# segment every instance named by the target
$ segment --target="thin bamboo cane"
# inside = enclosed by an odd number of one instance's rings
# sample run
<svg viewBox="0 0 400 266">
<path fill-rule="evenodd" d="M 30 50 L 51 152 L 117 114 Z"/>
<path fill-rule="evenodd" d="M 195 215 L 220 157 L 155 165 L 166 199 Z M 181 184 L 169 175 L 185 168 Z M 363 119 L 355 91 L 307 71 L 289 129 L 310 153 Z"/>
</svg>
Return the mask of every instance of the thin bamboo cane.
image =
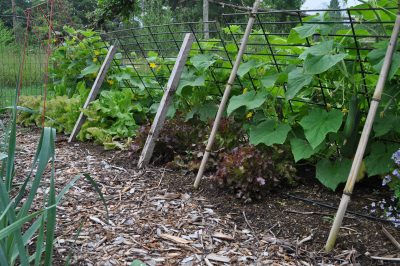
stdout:
<svg viewBox="0 0 400 266">
<path fill-rule="evenodd" d="M 363 130 L 352 165 L 338 210 L 327 241 L 325 247 L 325 251 L 331 251 L 334 247 L 339 230 L 354 188 L 354 187 L 368 141 L 371 130 L 379 104 L 386 80 L 390 69 L 394 51 L 395 51 L 396 44 L 400 29 L 400 11 L 397 15 L 396 20 L 391 37 L 386 53 L 381 71 L 374 93 L 371 104 Z"/>
<path fill-rule="evenodd" d="M 229 78 L 221 101 L 219 107 L 208 141 L 202 160 L 201 164 L 194 183 L 194 188 L 198 188 L 200 181 L 202 177 L 215 139 L 218 128 L 228 100 L 234 82 L 244 53 L 246 48 L 247 43 L 255 20 L 255 14 L 258 10 L 260 4 L 260 0 L 255 0 L 246 29 L 237 55 L 236 60 L 234 64 Z"/>
</svg>

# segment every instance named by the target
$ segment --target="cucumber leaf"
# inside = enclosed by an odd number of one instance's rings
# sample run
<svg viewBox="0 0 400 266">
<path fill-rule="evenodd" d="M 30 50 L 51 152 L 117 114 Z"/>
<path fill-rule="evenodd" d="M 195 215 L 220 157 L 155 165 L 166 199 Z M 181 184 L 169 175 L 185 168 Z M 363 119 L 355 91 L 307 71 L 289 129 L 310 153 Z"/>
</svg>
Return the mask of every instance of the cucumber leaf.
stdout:
<svg viewBox="0 0 400 266">
<path fill-rule="evenodd" d="M 313 75 L 308 74 L 304 74 L 302 70 L 299 68 L 294 69 L 296 70 L 291 71 L 288 75 L 288 84 L 286 94 L 286 99 L 289 100 L 293 99 L 297 94 L 303 87 L 308 85 L 312 82 L 313 78 Z"/>
<path fill-rule="evenodd" d="M 300 120 L 300 125 L 303 127 L 306 138 L 310 144 L 313 149 L 323 142 L 327 134 L 331 132 L 336 133 L 339 129 L 342 123 L 342 117 L 343 115 L 341 111 L 334 109 L 328 112 L 324 111 L 320 109 L 312 109 L 307 116 L 303 117 L 301 121 Z"/>
<path fill-rule="evenodd" d="M 259 107 L 266 101 L 268 94 L 267 92 L 263 91 L 257 93 L 257 92 L 254 91 L 250 91 L 243 94 L 235 96 L 232 96 L 229 102 L 229 104 L 227 108 L 227 114 L 229 115 L 234 111 L 243 106 L 245 106 L 247 110 L 249 110 L 254 109 Z"/>
<path fill-rule="evenodd" d="M 352 161 L 349 159 L 343 159 L 340 161 L 331 162 L 330 160 L 326 159 L 322 159 L 317 163 L 316 168 L 316 176 L 319 181 L 325 186 L 329 188 L 334 191 L 335 191 L 338 185 L 346 181 L 351 167 Z"/>
<path fill-rule="evenodd" d="M 288 133 L 292 128 L 287 124 L 281 123 L 271 119 L 266 120 L 257 125 L 250 128 L 250 144 L 257 145 L 261 143 L 266 144 L 264 145 L 270 146 L 274 144 L 283 144 L 286 140 Z"/>
</svg>

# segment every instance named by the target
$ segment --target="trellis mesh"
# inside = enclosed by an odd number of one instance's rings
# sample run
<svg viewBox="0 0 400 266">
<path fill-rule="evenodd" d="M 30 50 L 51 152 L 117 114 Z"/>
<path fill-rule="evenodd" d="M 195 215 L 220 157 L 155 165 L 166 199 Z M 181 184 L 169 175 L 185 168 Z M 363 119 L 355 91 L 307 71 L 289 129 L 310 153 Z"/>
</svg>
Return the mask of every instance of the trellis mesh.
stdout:
<svg viewBox="0 0 400 266">
<path fill-rule="evenodd" d="M 257 12 L 254 28 L 243 61 L 246 62 L 255 57 L 259 58 L 278 73 L 284 72 L 288 65 L 299 65 L 297 59 L 303 50 L 296 51 L 296 47 L 308 47 L 314 45 L 319 39 L 340 39 L 349 55 L 345 60 L 350 62 L 354 62 L 356 73 L 361 76 L 361 83 L 358 93 L 364 96 L 366 103 L 370 102 L 371 83 L 367 82 L 368 78 L 377 74 L 365 64 L 367 60 L 366 56 L 373 48 L 373 44 L 382 40 L 388 40 L 393 27 L 397 7 L 385 8 L 362 8 L 327 10 L 293 10 L 262 12 Z M 118 65 L 130 65 L 140 80 L 140 85 L 151 95 L 153 89 L 163 89 L 169 77 L 185 33 L 192 32 L 196 38 L 192 50 L 196 53 L 212 53 L 217 55 L 227 64 L 213 65 L 210 69 L 209 82 L 217 84 L 221 95 L 227 79 L 221 76 L 222 71 L 230 71 L 235 57 L 235 53 L 239 46 L 249 13 L 222 14 L 223 24 L 212 21 L 208 22 L 210 30 L 210 39 L 204 40 L 203 23 L 194 22 L 147 26 L 139 28 L 128 28 L 102 33 L 102 39 L 105 46 L 116 45 L 120 56 Z M 40 46 L 43 42 L 40 37 L 35 37 L 38 42 L 37 49 L 31 46 L 29 52 L 36 55 L 35 59 L 27 59 L 25 65 L 27 75 L 24 87 L 27 94 L 33 94 L 40 93 L 40 89 L 35 91 L 35 85 L 41 86 L 43 73 L 42 67 L 43 59 Z M 289 106 L 294 102 L 304 102 L 325 107 L 329 105 L 335 107 L 333 101 L 336 91 L 334 80 L 328 83 L 319 79 L 313 86 L 317 87 L 319 92 L 309 99 L 298 97 L 288 101 Z M 329 24 L 329 31 L 321 35 L 315 34 L 307 38 L 305 42 L 289 43 L 285 40 L 292 35 L 293 28 L 300 25 L 313 25 L 318 28 Z M 18 60 L 14 58 L 19 52 L 12 52 L 12 62 L 2 65 L 0 70 L 2 102 L 8 97 L 6 91 L 15 85 L 15 76 L 7 75 L 5 69 L 18 66 Z M 233 87 L 239 89 L 252 88 L 256 90 L 262 86 L 262 79 L 266 74 L 262 75 L 251 70 L 242 77 L 238 77 Z M 154 56 L 161 58 L 160 64 L 166 67 L 167 71 L 157 72 L 151 66 L 151 61 Z M 134 87 L 138 85 L 125 80 L 126 87 Z M 1 53 L 2 61 L 7 62 L 6 53 Z M 276 91 L 276 98 L 282 98 L 282 91 Z M 315 19 L 322 13 L 326 14 L 323 19 Z M 280 90 L 287 90 L 284 83 Z M 44 16 L 42 22 L 47 20 Z M 368 35 L 363 29 L 368 30 Z M 60 34 L 55 32 L 56 37 Z"/>
<path fill-rule="evenodd" d="M 11 30 L 12 39 L 4 42 L 0 42 L 0 108 L 9 105 L 15 97 L 16 87 L 18 80 L 19 70 L 22 62 L 23 54 L 25 53 L 22 72 L 22 78 L 21 95 L 39 95 L 43 94 L 44 73 L 46 56 L 46 52 L 51 11 L 50 2 L 38 5 L 26 10 L 24 16 L 16 16 L 14 23 L 12 15 L 0 15 L 0 21 Z M 68 17 L 63 0 L 53 0 L 53 6 L 52 21 L 58 21 L 52 27 L 52 36 L 55 40 L 53 47 L 61 43 L 62 39 L 61 33 L 64 25 L 73 25 L 73 22 Z M 27 37 L 26 50 L 24 46 L 25 37 Z"/>
<path fill-rule="evenodd" d="M 339 39 L 348 54 L 345 61 L 354 63 L 355 74 L 361 76 L 358 92 L 369 106 L 373 82 L 368 84 L 367 79 L 378 74 L 367 65 L 367 54 L 374 49 L 373 45 L 380 41 L 389 39 L 394 23 L 397 6 L 388 8 L 363 8 L 324 10 L 294 10 L 262 12 L 255 13 L 256 19 L 243 61 L 245 62 L 257 57 L 279 73 L 284 72 L 286 67 L 290 65 L 300 66 L 296 60 L 304 50 L 300 49 L 296 51 L 296 47 L 310 47 L 322 40 Z M 232 52 L 232 46 L 238 49 L 246 23 L 244 17 L 248 17 L 249 13 L 222 14 L 224 24 L 220 25 L 215 22 L 208 22 L 211 38 L 207 40 L 203 39 L 202 23 L 177 23 L 165 25 L 157 25 L 139 28 L 131 28 L 107 32 L 102 35 L 105 42 L 117 45 L 118 49 L 122 56 L 122 62 L 133 67 L 147 90 L 153 89 L 155 84 L 149 85 L 148 79 L 155 80 L 161 90 L 164 86 L 169 77 L 174 61 L 183 39 L 184 34 L 190 32 L 195 35 L 195 43 L 192 50 L 201 53 L 213 53 L 218 55 L 225 61 L 230 63 L 223 66 L 212 66 L 210 72 L 211 82 L 217 84 L 222 94 L 226 80 L 220 78 L 221 69 L 231 69 L 235 56 Z M 334 97 L 337 90 L 334 82 L 340 77 L 334 77 L 329 83 L 319 80 L 312 85 L 320 92 L 310 99 L 297 97 L 287 102 L 290 106 L 294 102 L 302 102 L 329 108 L 335 108 Z M 323 34 L 315 34 L 298 43 L 289 43 L 285 40 L 293 35 L 293 28 L 302 25 L 312 25 L 319 27 L 329 26 L 328 31 Z M 261 79 L 265 76 L 250 70 L 245 76 L 236 78 L 234 86 L 243 89 L 247 87 L 255 89 L 262 87 Z M 156 52 L 158 56 L 164 59 L 161 63 L 167 66 L 168 72 L 158 73 L 150 66 L 151 57 L 155 55 L 151 52 Z M 276 97 L 281 98 L 284 93 L 276 90 Z M 286 90 L 286 84 L 282 85 L 281 90 Z"/>
</svg>

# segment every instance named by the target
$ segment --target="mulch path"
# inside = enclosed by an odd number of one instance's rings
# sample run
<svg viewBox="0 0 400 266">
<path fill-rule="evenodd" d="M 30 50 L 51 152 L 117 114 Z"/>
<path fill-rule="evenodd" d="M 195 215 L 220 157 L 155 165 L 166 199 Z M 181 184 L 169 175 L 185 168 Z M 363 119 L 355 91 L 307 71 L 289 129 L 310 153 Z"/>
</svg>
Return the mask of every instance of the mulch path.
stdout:
<svg viewBox="0 0 400 266">
<path fill-rule="evenodd" d="M 225 191 L 214 186 L 207 179 L 203 180 L 202 189 L 193 192 L 192 185 L 195 173 L 152 167 L 141 171 L 135 167 L 137 159 L 126 152 L 106 151 L 93 144 L 82 143 L 68 144 L 65 136 L 58 136 L 56 151 L 56 183 L 59 190 L 75 176 L 81 173 L 89 173 L 98 183 L 107 201 L 110 221 L 106 216 L 105 208 L 91 185 L 82 179 L 71 189 L 57 208 L 57 238 L 55 246 L 55 265 L 63 265 L 71 249 L 73 253 L 72 265 L 128 265 L 137 258 L 149 265 L 331 265 L 382 265 L 382 261 L 370 259 L 369 255 L 391 257 L 399 257 L 399 252 L 381 232 L 382 223 L 351 215 L 345 218 L 335 251 L 328 254 L 322 251 L 335 210 L 315 205 L 293 198 L 293 195 L 322 202 L 338 204 L 341 193 L 332 193 L 310 178 L 298 186 L 285 189 L 284 193 L 270 193 L 262 201 L 246 204 Z M 16 165 L 17 176 L 22 176 L 29 170 L 39 135 L 38 130 L 20 129 L 18 137 L 18 151 Z M 361 211 L 362 207 L 381 197 L 368 187 L 362 185 L 357 188 L 350 210 Z M 384 224 L 386 228 L 396 239 L 400 240 L 400 231 L 390 225 Z M 79 237 L 74 238 L 81 225 Z"/>
</svg>

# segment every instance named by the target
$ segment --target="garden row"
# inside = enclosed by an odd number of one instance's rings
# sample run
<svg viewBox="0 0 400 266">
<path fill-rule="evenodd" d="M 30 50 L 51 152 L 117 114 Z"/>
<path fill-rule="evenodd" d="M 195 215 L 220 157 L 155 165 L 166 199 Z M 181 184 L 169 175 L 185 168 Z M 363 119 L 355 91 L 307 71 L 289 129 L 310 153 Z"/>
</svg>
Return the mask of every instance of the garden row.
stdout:
<svg viewBox="0 0 400 266">
<path fill-rule="evenodd" d="M 304 18 L 306 24 L 295 26 L 287 37 L 272 35 L 266 36 L 262 29 L 254 29 L 249 42 L 265 43 L 265 47 L 249 47 L 237 75 L 241 86 L 234 86 L 217 140 L 213 162 L 209 169 L 220 183 L 230 185 L 239 196 L 247 198 L 258 197 L 258 192 L 275 187 L 283 182 L 295 182 L 295 163 L 301 162 L 315 165 L 318 180 L 333 191 L 346 180 L 369 106 L 369 98 L 376 84 L 387 46 L 387 39 L 375 37 L 378 31 L 383 36 L 390 35 L 392 24 L 371 25 L 359 23 L 352 28 L 345 26 L 339 27 L 328 24 L 332 19 L 327 12 Z M 233 41 L 226 41 L 226 45 L 221 46 L 221 40 L 212 39 L 194 44 L 174 98 L 173 106 L 169 109 L 168 120 L 156 148 L 155 161 L 196 169 L 213 119 L 216 113 L 223 88 L 230 74 L 231 64 L 227 58 L 235 58 L 238 49 Z M 78 136 L 80 141 L 93 140 L 108 149 L 118 148 L 139 150 L 143 145 L 163 92 L 159 85 L 167 81 L 148 77 L 149 71 L 125 64 L 123 56 L 118 53 L 102 87 L 101 96 L 82 112 L 88 117 Z M 66 28 L 65 42 L 52 54 L 50 74 L 52 82 L 49 87 L 52 95 L 46 102 L 46 125 L 54 127 L 61 132 L 70 134 L 107 50 L 98 33 L 90 30 L 77 30 Z M 395 51 L 392 66 L 373 131 L 359 177 L 389 174 L 393 167 L 392 155 L 399 147 L 392 144 L 400 139 L 398 97 L 400 53 Z M 175 60 L 165 58 L 154 52 L 148 52 L 146 59 L 133 53 L 129 54 L 134 60 L 144 62 L 152 73 L 167 76 Z M 40 97 L 27 96 L 20 98 L 19 104 L 35 111 L 21 113 L 18 121 L 26 125 L 40 124 L 43 105 Z M 383 12 L 378 19 L 373 12 L 360 13 L 363 19 L 393 20 L 395 13 Z M 223 31 L 240 35 L 242 30 L 240 26 L 231 25 Z M 399 194 L 399 180 L 396 176 L 388 184 Z M 362 36 L 354 43 L 354 35 Z"/>
</svg>

